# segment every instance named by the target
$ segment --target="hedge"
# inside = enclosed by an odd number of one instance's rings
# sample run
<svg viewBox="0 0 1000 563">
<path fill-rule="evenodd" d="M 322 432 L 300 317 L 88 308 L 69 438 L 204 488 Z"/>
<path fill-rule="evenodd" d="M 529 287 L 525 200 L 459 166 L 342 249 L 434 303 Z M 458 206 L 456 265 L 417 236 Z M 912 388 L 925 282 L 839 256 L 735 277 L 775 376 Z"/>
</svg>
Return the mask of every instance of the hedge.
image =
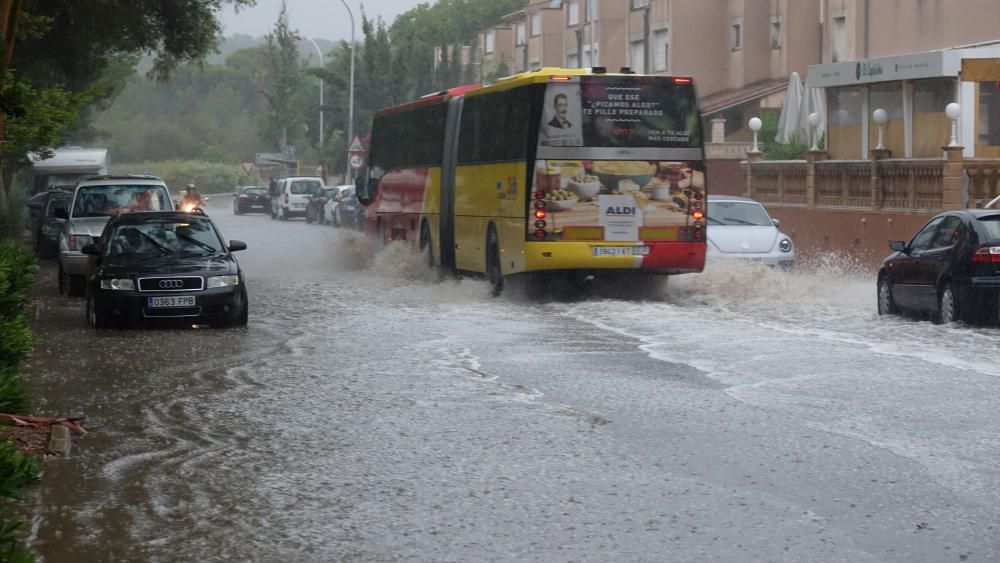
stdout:
<svg viewBox="0 0 1000 563">
<path fill-rule="evenodd" d="M 259 178 L 246 174 L 240 165 L 196 160 L 171 160 L 173 161 L 148 162 L 112 165 L 112 172 L 116 174 L 152 174 L 163 179 L 173 195 L 178 196 L 187 184 L 194 183 L 201 194 L 233 193 L 239 186 L 260 184 Z"/>
<path fill-rule="evenodd" d="M 0 412 L 18 414 L 28 410 L 30 403 L 26 387 L 19 371 L 21 364 L 31 351 L 34 343 L 26 315 L 27 305 L 36 270 L 34 255 L 12 240 L 0 240 Z M 0 440 L 0 498 L 19 498 L 25 487 L 38 479 L 38 466 L 35 460 L 22 454 L 9 440 Z M 11 515 L 10 503 L 2 502 L 0 506 L 0 561 L 30 562 L 34 559 L 30 552 L 23 549 L 19 534 L 21 522 Z"/>
</svg>

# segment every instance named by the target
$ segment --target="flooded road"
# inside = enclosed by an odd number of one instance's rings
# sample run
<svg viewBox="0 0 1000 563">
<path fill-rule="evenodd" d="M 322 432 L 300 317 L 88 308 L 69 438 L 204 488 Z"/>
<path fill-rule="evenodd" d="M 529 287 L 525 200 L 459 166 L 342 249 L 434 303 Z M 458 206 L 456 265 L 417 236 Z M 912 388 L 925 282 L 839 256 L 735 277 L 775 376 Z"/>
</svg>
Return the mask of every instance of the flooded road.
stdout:
<svg viewBox="0 0 1000 563">
<path fill-rule="evenodd" d="M 792 275 L 749 267 L 716 268 L 651 291 L 650 300 L 605 298 L 565 301 L 508 296 L 491 300 L 485 283 L 472 280 L 435 282 L 405 250 L 391 247 L 370 261 L 366 241 L 333 228 L 231 214 L 221 201 L 212 214 L 226 236 L 250 244 L 239 257 L 247 275 L 251 304 L 249 328 L 228 330 L 92 331 L 84 324 L 82 300 L 57 297 L 53 279 L 44 280 L 35 327 L 43 340 L 27 370 L 39 414 L 87 415 L 88 433 L 70 458 L 48 461 L 26 504 L 32 534 L 44 561 L 221 560 L 286 561 L 602 561 L 625 560 L 992 561 L 1000 559 L 1000 436 L 995 430 L 1000 404 L 1000 332 L 995 328 L 943 327 L 906 319 L 879 319 L 874 312 L 874 282 L 835 266 Z"/>
</svg>

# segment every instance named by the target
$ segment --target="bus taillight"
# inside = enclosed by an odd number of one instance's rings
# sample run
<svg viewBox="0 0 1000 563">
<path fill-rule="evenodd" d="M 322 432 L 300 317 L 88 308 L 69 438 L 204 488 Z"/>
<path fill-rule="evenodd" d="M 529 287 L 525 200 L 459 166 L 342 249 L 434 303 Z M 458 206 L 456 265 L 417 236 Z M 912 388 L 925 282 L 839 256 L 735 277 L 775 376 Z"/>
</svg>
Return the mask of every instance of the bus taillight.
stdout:
<svg viewBox="0 0 1000 563">
<path fill-rule="evenodd" d="M 691 78 L 681 77 L 675 77 L 674 79 L 674 83 L 681 84 L 688 84 L 692 83 L 692 79 Z"/>
<path fill-rule="evenodd" d="M 692 213 L 692 217 L 697 221 L 699 221 L 704 218 L 704 212 L 699 210 L 697 210 Z"/>
<path fill-rule="evenodd" d="M 539 208 L 541 209 L 536 209 L 535 213 L 535 217 L 538 219 L 543 219 L 547 216 L 547 212 L 543 209 Z"/>
<path fill-rule="evenodd" d="M 540 229 L 534 232 L 535 236 L 535 237 L 539 239 L 544 239 L 546 235 L 546 231 Z"/>
</svg>

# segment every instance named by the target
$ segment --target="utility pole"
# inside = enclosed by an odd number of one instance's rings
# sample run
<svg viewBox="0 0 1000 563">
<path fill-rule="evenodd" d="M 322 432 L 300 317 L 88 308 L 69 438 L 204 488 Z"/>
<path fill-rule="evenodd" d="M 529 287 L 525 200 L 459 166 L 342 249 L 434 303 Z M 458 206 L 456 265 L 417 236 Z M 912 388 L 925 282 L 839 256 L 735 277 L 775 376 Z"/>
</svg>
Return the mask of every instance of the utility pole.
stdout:
<svg viewBox="0 0 1000 563">
<path fill-rule="evenodd" d="M 352 10 L 346 0 L 341 0 L 349 15 L 351 26 L 351 56 L 349 86 L 349 110 L 347 147 L 353 140 L 354 101 L 355 52 L 356 43 L 355 38 L 355 24 Z M 353 179 L 355 173 L 350 170 L 349 162 L 347 168 Z"/>
<path fill-rule="evenodd" d="M 320 75 L 319 106 L 319 131 L 318 146 L 323 146 L 324 130 L 324 80 Z M 302 37 L 311 43 L 315 48 L 319 56 L 320 69 L 325 68 L 323 55 L 322 51 L 316 42 L 311 37 Z"/>
</svg>

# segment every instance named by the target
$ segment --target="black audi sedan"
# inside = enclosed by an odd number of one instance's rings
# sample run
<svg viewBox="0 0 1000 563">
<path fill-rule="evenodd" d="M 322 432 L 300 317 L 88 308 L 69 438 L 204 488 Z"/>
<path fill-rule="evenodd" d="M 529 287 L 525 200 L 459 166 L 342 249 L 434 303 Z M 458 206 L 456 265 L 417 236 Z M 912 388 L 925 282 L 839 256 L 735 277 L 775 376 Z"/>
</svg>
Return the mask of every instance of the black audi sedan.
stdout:
<svg viewBox="0 0 1000 563">
<path fill-rule="evenodd" d="M 248 301 L 243 272 L 232 253 L 247 248 L 244 242 L 233 240 L 226 243 L 212 221 L 205 214 L 169 211 L 121 214 L 109 220 L 98 243 L 85 246 L 82 251 L 90 256 L 87 273 L 87 321 L 94 329 L 138 325 L 146 321 L 175 319 L 213 326 L 244 326 L 248 319 Z"/>
<path fill-rule="evenodd" d="M 271 209 L 271 197 L 267 187 L 249 186 L 241 187 L 234 196 L 233 211 L 235 215 L 240 215 L 253 212 L 265 213 L 269 213 Z"/>
<path fill-rule="evenodd" d="M 934 217 L 909 241 L 891 241 L 890 248 L 895 252 L 882 261 L 877 280 L 878 313 L 882 315 L 906 312 L 930 315 L 935 322 L 946 324 L 961 320 L 998 322 L 1000 316 L 1000 210 L 986 209 L 970 209 L 944 212 Z"/>
</svg>

